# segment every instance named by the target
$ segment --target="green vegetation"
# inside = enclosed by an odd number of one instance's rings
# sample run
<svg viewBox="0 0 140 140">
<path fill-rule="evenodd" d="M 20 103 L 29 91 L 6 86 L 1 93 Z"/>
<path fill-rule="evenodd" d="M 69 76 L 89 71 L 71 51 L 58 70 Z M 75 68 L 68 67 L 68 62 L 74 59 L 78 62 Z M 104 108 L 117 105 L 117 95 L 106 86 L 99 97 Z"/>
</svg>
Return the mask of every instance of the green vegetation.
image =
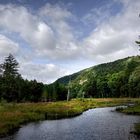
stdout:
<svg viewBox="0 0 140 140">
<path fill-rule="evenodd" d="M 140 104 L 136 104 L 138 105 L 128 107 L 126 108 L 122 108 L 119 110 L 118 111 L 128 114 L 139 115 L 140 115 Z"/>
<path fill-rule="evenodd" d="M 133 102 L 137 103 L 137 106 L 124 109 L 117 109 L 120 111 L 126 113 L 132 114 L 136 114 L 140 115 L 140 99 L 122 98 L 117 97 L 140 97 L 140 56 L 130 57 L 124 59 L 118 60 L 114 62 L 103 64 L 89 68 L 74 74 L 70 76 L 66 76 L 57 80 L 57 81 L 52 84 L 48 85 L 44 85 L 43 83 L 39 83 L 35 80 L 31 81 L 23 79 L 18 72 L 18 63 L 14 57 L 10 53 L 9 56 L 5 58 L 3 64 L 0 64 L 0 127 L 0 136 L 4 136 L 19 128 L 21 124 L 29 122 L 34 121 L 49 119 L 57 119 L 75 116 L 80 114 L 84 111 L 91 108 L 112 106 L 121 105 Z M 71 98 L 76 98 L 68 102 L 59 100 L 66 100 L 68 87 L 70 88 L 70 94 Z M 139 126 L 138 123 L 135 127 L 138 134 L 139 132 Z M 94 99 L 88 97 L 101 98 L 103 99 Z M 49 102 L 51 101 L 60 101 L 58 102 Z M 45 103 L 41 103 L 42 100 Z M 76 97 L 81 98 L 80 100 Z M 68 81 L 71 79 L 71 82 Z"/>
<path fill-rule="evenodd" d="M 5 58 L 4 62 L 0 66 L 0 100 L 8 102 L 26 102 L 55 101 L 66 100 L 67 96 L 68 86 L 70 90 L 70 98 L 84 98 L 82 97 L 88 98 L 92 97 L 97 98 L 132 97 L 140 97 L 140 56 L 136 56 L 118 60 L 113 62 L 99 65 L 86 69 L 74 74 L 59 79 L 55 82 L 49 85 L 44 85 L 43 83 L 39 83 L 35 80 L 31 81 L 23 79 L 18 72 L 18 67 L 19 67 L 18 63 L 11 54 Z M 71 79 L 71 82 L 68 81 Z"/>
<path fill-rule="evenodd" d="M 18 63 L 12 54 L 9 54 L 9 56 L 5 58 L 3 63 L 1 64 L 0 65 L 0 101 L 11 102 L 28 102 L 51 101 L 66 100 L 67 93 L 67 89 L 64 85 L 57 83 L 50 85 L 44 85 L 43 83 L 39 83 L 35 80 L 31 80 L 31 81 L 23 79 L 19 73 L 18 71 L 19 65 Z"/>
<path fill-rule="evenodd" d="M 11 133 L 21 126 L 21 124 L 29 122 L 34 121 L 49 119 L 59 119 L 63 118 L 72 117 L 80 114 L 84 111 L 91 108 L 102 107 L 112 106 L 123 105 L 129 103 L 134 103 L 139 101 L 139 99 L 125 98 L 119 98 L 121 99 L 113 98 L 103 98 L 101 99 L 74 99 L 68 102 L 64 101 L 55 102 L 41 103 L 17 103 L 19 104 L 13 103 L 4 103 L 4 102 L 0 104 L 0 136 L 5 136 Z"/>
<path fill-rule="evenodd" d="M 71 98 L 82 97 L 84 96 L 86 98 L 92 97 L 97 98 L 119 97 L 140 97 L 140 56 L 132 56 L 134 57 L 130 57 L 122 59 L 112 62 L 99 65 L 89 68 L 79 72 L 79 73 L 74 74 L 74 78 L 72 80 L 70 85 L 71 89 Z M 69 76 L 61 78 L 56 82 L 60 82 L 62 81 L 68 84 L 68 77 Z M 69 77 L 73 77 L 73 75 L 70 75 Z"/>
<path fill-rule="evenodd" d="M 13 55 L 9 54 L 9 56 L 5 58 L 4 62 L 1 64 L 0 65 L 0 99 L 1 101 L 5 100 L 7 102 L 24 102 L 26 101 L 37 102 L 41 100 L 42 93 L 43 91 L 43 87 L 44 87 L 42 83 L 39 83 L 35 80 L 32 81 L 24 80 L 18 72 L 18 69 L 19 65 L 15 58 L 14 59 Z"/>
</svg>

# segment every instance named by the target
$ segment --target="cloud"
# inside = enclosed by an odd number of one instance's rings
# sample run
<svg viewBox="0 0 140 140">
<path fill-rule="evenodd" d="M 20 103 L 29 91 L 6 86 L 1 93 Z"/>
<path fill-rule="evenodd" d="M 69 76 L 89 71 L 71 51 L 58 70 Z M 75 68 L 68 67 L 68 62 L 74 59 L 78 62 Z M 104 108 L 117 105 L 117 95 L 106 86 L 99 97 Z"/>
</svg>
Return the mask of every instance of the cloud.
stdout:
<svg viewBox="0 0 140 140">
<path fill-rule="evenodd" d="M 0 20 L 0 26 L 9 30 L 9 31 L 19 33 L 20 37 L 30 45 L 28 46 L 32 47 L 36 51 L 40 50 L 44 51 L 45 50 L 54 48 L 55 42 L 55 41 L 52 29 L 45 23 L 44 22 L 39 20 L 39 17 L 35 16 L 31 13 L 30 13 L 28 9 L 22 6 L 10 5 L 1 5 L 0 8 L 0 18 L 4 20 Z"/>
<path fill-rule="evenodd" d="M 40 8 L 40 15 L 43 16 L 47 16 L 47 17 L 57 21 L 61 21 L 73 16 L 70 11 L 68 11 L 65 7 L 61 8 L 63 7 L 59 7 L 61 6 L 57 4 L 53 5 L 52 5 L 48 3 L 46 5 Z"/>
<path fill-rule="evenodd" d="M 111 15 L 111 11 L 112 13 L 111 8 L 113 7 L 114 3 L 109 3 L 107 4 L 97 8 L 96 7 L 93 9 L 92 9 L 82 17 L 81 21 L 87 26 L 89 26 L 94 25 L 95 27 L 99 25 L 103 22 L 105 23 L 110 17 Z"/>
<path fill-rule="evenodd" d="M 99 26 L 97 26 L 96 30 L 93 30 L 89 36 L 85 38 L 83 42 L 83 46 L 87 46 L 85 48 L 84 54 L 86 57 L 87 53 L 89 58 L 96 60 L 101 63 L 102 59 L 104 61 L 108 61 L 120 58 L 126 57 L 129 55 L 134 55 L 138 54 L 138 50 L 136 49 L 135 42 L 136 39 L 140 30 L 140 20 L 138 16 L 139 12 L 140 5 L 140 1 L 136 0 L 135 2 L 123 2 L 123 10 L 115 16 L 109 18 L 108 22 L 104 22 Z"/>
<path fill-rule="evenodd" d="M 34 58 L 36 59 L 40 59 L 44 60 L 45 59 L 49 61 L 52 60 L 57 60 L 57 61 L 61 60 L 65 61 L 65 60 L 77 57 L 78 48 L 77 47 L 77 43 L 73 35 L 72 29 L 66 20 L 72 17 L 71 13 L 65 9 L 64 9 L 57 5 L 53 5 L 47 4 L 40 9 L 35 15 L 29 10 L 25 7 L 11 4 L 7 4 L 9 5 L 0 5 L 0 18 L 4 20 L 0 20 L 0 28 L 1 28 L 7 32 L 5 33 L 11 32 L 15 33 L 20 36 L 21 40 L 25 41 L 28 46 L 28 51 L 30 47 L 32 49 L 32 53 L 27 51 L 26 47 L 22 47 L 20 46 L 19 51 L 20 54 L 15 54 L 18 58 L 20 65 L 21 63 L 20 71 L 24 78 L 32 79 L 36 78 L 37 80 L 45 82 L 49 82 L 55 79 L 68 73 L 68 70 L 59 67 L 52 64 L 53 65 L 47 64 L 37 64 L 32 62 Z M 12 47 L 13 45 L 18 46 L 18 45 L 10 42 L 12 44 L 6 44 L 10 46 L 14 49 L 17 47 Z M 16 52 L 9 49 L 10 53 Z M 50 18 L 50 20 L 44 20 L 47 19 Z M 5 53 L 1 51 L 3 55 Z M 3 44 L 3 48 L 5 48 Z M 26 57 L 25 55 L 26 52 Z"/>
<path fill-rule="evenodd" d="M 129 56 L 131 55 L 135 55 L 139 53 L 135 44 L 135 40 L 136 40 L 140 30 L 140 20 L 138 16 L 140 7 L 140 1 L 138 0 L 133 1 L 129 0 L 120 1 L 114 0 L 115 4 L 119 3 L 122 7 L 121 12 L 120 10 L 114 14 L 111 14 L 114 4 L 108 4 L 99 8 L 91 9 L 87 14 L 80 17 L 81 19 L 78 18 L 69 11 L 66 7 L 55 4 L 53 5 L 48 3 L 40 8 L 38 11 L 32 11 L 32 10 L 20 5 L 6 4 L 8 5 L 0 5 L 0 24 L 0 28 L 6 32 L 0 35 L 0 56 L 6 55 L 10 52 L 15 54 L 20 64 L 20 71 L 24 78 L 32 79 L 36 79 L 43 82 L 51 82 L 56 79 L 69 73 L 76 70 L 77 68 L 81 69 L 87 67 L 92 64 L 94 64 L 116 60 L 116 59 Z M 91 29 L 87 36 L 84 33 L 84 37 L 78 38 L 74 35 L 79 31 L 75 31 L 75 26 L 70 22 L 75 20 L 75 17 L 81 30 L 83 22 L 85 23 L 83 32 L 89 29 Z M 8 32 L 15 34 L 20 38 L 20 42 L 16 37 L 5 37 Z M 41 63 L 37 63 L 36 59 L 42 62 Z M 46 63 L 41 64 L 44 60 Z"/>
<path fill-rule="evenodd" d="M 0 58 L 3 59 L 3 57 L 7 56 L 9 53 L 16 54 L 18 52 L 19 48 L 18 44 L 15 42 L 14 42 L 5 36 L 0 34 Z"/>
<path fill-rule="evenodd" d="M 58 78 L 65 75 L 69 74 L 69 71 L 64 68 L 61 67 L 53 64 L 38 64 L 31 62 L 25 62 L 27 63 L 23 63 L 19 66 L 21 67 L 20 69 L 20 73 L 21 71 L 22 75 L 25 79 L 34 80 L 36 78 L 38 81 L 46 83 L 50 83 L 54 81 Z"/>
<path fill-rule="evenodd" d="M 65 8 L 64 7 L 60 7 L 60 5 L 56 4 L 55 5 L 47 4 L 44 7 L 40 8 L 40 12 L 39 12 L 41 17 L 46 20 L 53 30 L 55 34 L 56 45 L 54 50 L 53 51 L 49 51 L 47 55 L 49 55 L 51 58 L 52 53 L 54 57 L 52 58 L 57 59 L 61 59 L 59 60 L 66 59 L 70 59 L 75 57 L 76 58 L 79 50 L 77 41 L 74 36 L 74 32 L 75 32 L 71 26 L 69 24 L 68 20 L 74 20 L 75 17 L 72 14 L 72 13 Z"/>
<path fill-rule="evenodd" d="M 0 27 L 5 28 L 10 31 L 18 33 L 23 40 L 31 47 L 32 47 L 37 56 L 42 57 L 47 57 L 47 59 L 64 59 L 62 58 L 68 59 L 75 56 L 76 57 L 75 53 L 77 53 L 78 49 L 76 41 L 73 34 L 72 28 L 71 28 L 66 20 L 72 17 L 72 14 L 68 11 L 66 9 L 62 9 L 60 6 L 47 4 L 38 11 L 35 16 L 31 11 L 30 11 L 26 8 L 22 6 L 10 5 L 0 5 L 0 18 L 4 20 L 0 20 Z"/>
</svg>

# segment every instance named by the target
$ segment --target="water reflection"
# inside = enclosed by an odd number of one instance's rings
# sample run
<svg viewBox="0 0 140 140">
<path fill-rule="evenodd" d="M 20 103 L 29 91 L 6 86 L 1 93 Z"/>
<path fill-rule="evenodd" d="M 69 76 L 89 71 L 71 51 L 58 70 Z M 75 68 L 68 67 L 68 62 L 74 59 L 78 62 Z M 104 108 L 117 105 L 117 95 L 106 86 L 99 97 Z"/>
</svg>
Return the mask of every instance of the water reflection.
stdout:
<svg viewBox="0 0 140 140">
<path fill-rule="evenodd" d="M 85 112 L 81 115 L 80 116 L 68 119 L 56 120 L 52 120 L 44 121 L 36 123 L 31 123 L 22 127 L 16 134 L 10 137 L 1 140 L 135 140 L 139 139 L 137 138 L 132 134 L 130 134 L 130 131 L 134 131 L 133 130 L 134 123 L 140 122 L 140 118 L 139 116 L 127 115 L 113 111 L 116 108 L 112 107 L 108 107 L 106 108 L 102 108 L 92 109 Z"/>
</svg>

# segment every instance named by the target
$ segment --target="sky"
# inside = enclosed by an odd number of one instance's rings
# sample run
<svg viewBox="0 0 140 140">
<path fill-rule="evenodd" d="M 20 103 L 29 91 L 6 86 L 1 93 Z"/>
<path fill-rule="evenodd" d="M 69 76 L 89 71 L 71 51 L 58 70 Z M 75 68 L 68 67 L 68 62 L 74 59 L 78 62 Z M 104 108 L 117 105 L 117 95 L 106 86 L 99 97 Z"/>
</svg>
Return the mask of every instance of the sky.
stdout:
<svg viewBox="0 0 140 140">
<path fill-rule="evenodd" d="M 9 53 L 13 54 L 16 59 L 19 63 L 19 73 L 21 73 L 23 78 L 31 80 L 35 79 L 40 82 L 46 83 L 50 83 L 61 77 L 101 63 L 109 62 L 130 56 L 139 55 L 139 51 L 137 46 L 134 41 L 137 40 L 140 33 L 140 20 L 139 16 L 140 12 L 140 0 L 0 0 L 0 63 L 3 62 L 5 57 L 9 55 Z"/>
</svg>

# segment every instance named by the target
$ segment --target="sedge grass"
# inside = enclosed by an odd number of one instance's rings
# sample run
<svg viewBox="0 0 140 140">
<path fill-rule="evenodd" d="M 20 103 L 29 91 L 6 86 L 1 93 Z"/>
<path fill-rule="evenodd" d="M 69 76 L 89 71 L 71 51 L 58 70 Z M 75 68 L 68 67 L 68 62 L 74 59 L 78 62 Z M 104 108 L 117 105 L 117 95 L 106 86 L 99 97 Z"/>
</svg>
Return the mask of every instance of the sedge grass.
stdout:
<svg viewBox="0 0 140 140">
<path fill-rule="evenodd" d="M 140 102 L 140 99 L 124 98 L 109 98 L 99 99 L 95 99 L 89 98 L 91 99 L 74 99 L 68 102 L 64 101 L 52 102 L 47 102 L 41 103 L 43 102 L 37 103 L 21 103 L 15 104 L 10 103 L 0 104 L 0 137 L 5 136 L 13 132 L 23 124 L 29 122 L 37 121 L 41 120 L 50 119 L 58 119 L 72 117 L 80 114 L 86 110 L 93 108 L 100 107 L 105 107 L 112 106 L 123 105 L 127 103 L 133 103 Z"/>
</svg>

